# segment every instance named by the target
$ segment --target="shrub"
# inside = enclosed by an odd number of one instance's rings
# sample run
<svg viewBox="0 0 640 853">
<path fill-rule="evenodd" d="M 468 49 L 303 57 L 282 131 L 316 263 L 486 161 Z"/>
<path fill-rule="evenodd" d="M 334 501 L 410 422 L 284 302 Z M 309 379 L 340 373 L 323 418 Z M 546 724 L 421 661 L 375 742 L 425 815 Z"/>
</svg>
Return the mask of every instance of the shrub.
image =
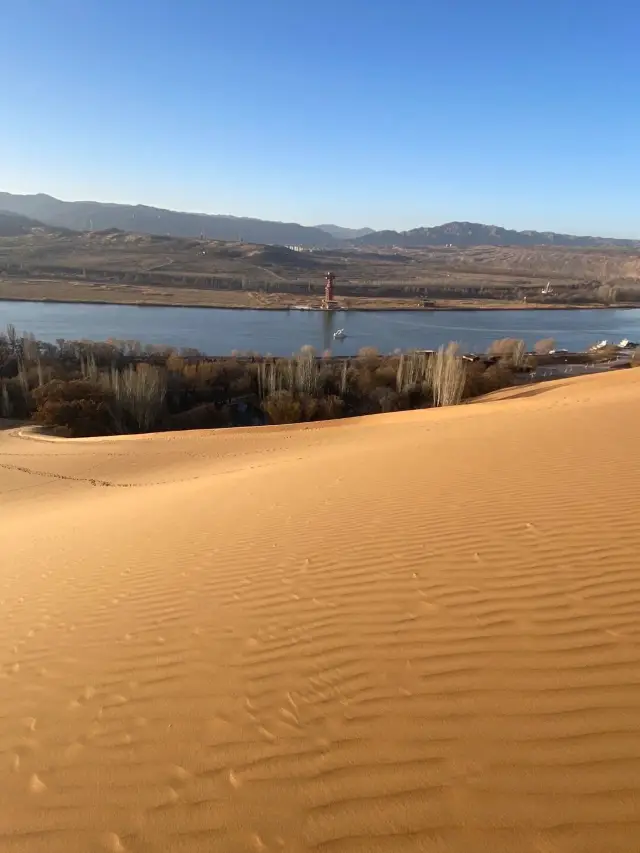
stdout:
<svg viewBox="0 0 640 853">
<path fill-rule="evenodd" d="M 15 410 L 13 401 L 9 390 L 10 384 L 8 380 L 0 380 L 0 418 L 9 418 L 13 417 Z"/>
<path fill-rule="evenodd" d="M 63 429 L 74 437 L 112 434 L 116 431 L 114 415 L 115 400 L 112 394 L 99 385 L 85 380 L 74 380 L 68 381 L 54 380 L 34 390 L 33 395 L 36 407 L 34 415 L 35 422 L 49 428 Z"/>
<path fill-rule="evenodd" d="M 221 406 L 211 403 L 205 403 L 184 411 L 168 416 L 165 423 L 167 430 L 174 430 L 209 429 L 228 427 L 232 424 L 231 414 L 227 406 Z"/>
<path fill-rule="evenodd" d="M 595 296 L 596 300 L 603 304 L 608 305 L 616 301 L 616 289 L 608 285 L 604 284 L 597 288 Z"/>
<path fill-rule="evenodd" d="M 504 363 L 498 363 L 488 366 L 480 362 L 468 364 L 463 398 L 471 398 L 490 393 L 499 389 L 512 386 L 514 382 L 513 373 Z"/>
<path fill-rule="evenodd" d="M 372 396 L 372 400 L 379 411 L 383 413 L 398 411 L 400 410 L 400 402 L 401 398 L 399 393 L 391 388 L 379 387 L 374 390 Z"/>
<path fill-rule="evenodd" d="M 376 347 L 369 346 L 359 348 L 357 356 L 357 361 L 371 372 L 380 365 L 382 359 Z"/>
<path fill-rule="evenodd" d="M 501 364 L 497 364 L 488 366 L 481 377 L 481 382 L 483 386 L 481 393 L 489 393 L 504 388 L 511 387 L 514 383 L 513 373 L 508 368 Z"/>
<path fill-rule="evenodd" d="M 367 359 L 379 359 L 380 354 L 377 348 L 372 346 L 362 346 L 358 351 L 358 358 Z"/>
<path fill-rule="evenodd" d="M 511 338 L 507 338 L 495 341 L 490 346 L 487 351 L 490 356 L 495 356 L 499 357 L 501 361 L 516 370 L 520 370 L 525 368 L 527 364 L 527 354 L 525 344 L 523 340 Z"/>
<path fill-rule="evenodd" d="M 299 400 L 296 399 L 291 392 L 281 390 L 268 395 L 263 402 L 263 409 L 272 424 L 291 424 L 300 422 L 302 413 L 302 406 Z"/>
<path fill-rule="evenodd" d="M 340 397 L 333 395 L 329 395 L 318 399 L 318 420 L 328 420 L 344 417 L 344 404 Z"/>
<path fill-rule="evenodd" d="M 548 354 L 555 349 L 555 340 L 552 338 L 546 338 L 536 342 L 534 346 L 534 352 L 539 355 L 544 355 Z"/>
<path fill-rule="evenodd" d="M 390 365 L 388 366 L 382 366 L 375 370 L 373 374 L 373 381 L 377 387 L 382 387 L 396 389 L 397 381 L 397 369 Z"/>
<path fill-rule="evenodd" d="M 34 401 L 31 393 L 25 390 L 23 383 L 17 376 L 11 379 L 0 379 L 0 417 L 22 419 L 29 418 L 33 412 L 34 406 Z"/>
</svg>

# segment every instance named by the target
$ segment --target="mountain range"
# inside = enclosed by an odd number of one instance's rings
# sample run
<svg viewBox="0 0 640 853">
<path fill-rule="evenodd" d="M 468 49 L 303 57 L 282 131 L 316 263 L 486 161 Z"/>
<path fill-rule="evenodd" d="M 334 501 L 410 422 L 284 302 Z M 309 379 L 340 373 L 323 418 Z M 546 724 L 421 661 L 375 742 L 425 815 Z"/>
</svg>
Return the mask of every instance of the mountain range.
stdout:
<svg viewBox="0 0 640 853">
<path fill-rule="evenodd" d="M 80 231 L 98 231 L 116 228 L 120 230 L 144 234 L 167 234 L 174 237 L 214 239 L 228 241 L 242 241 L 247 243 L 330 247 L 342 245 L 342 241 L 321 229 L 292 223 L 274 222 L 249 218 L 179 212 L 141 205 L 126 205 L 86 201 L 66 202 L 44 194 L 17 195 L 0 191 L 0 209 L 28 217 L 50 226 Z"/>
<path fill-rule="evenodd" d="M 497 226 L 468 222 L 450 222 L 436 227 L 423 227 L 401 232 L 389 230 L 374 232 L 351 241 L 357 245 L 385 247 L 416 248 L 435 246 L 469 247 L 474 246 L 520 246 L 524 247 L 545 246 L 559 246 L 583 248 L 611 246 L 625 248 L 640 248 L 640 241 L 635 240 L 571 235 L 553 232 L 521 231 L 507 229 Z"/>
<path fill-rule="evenodd" d="M 334 225 L 305 226 L 298 224 L 230 216 L 181 212 L 141 205 L 128 205 L 88 201 L 66 202 L 45 194 L 22 195 L 0 192 L 0 210 L 23 216 L 52 227 L 83 231 L 97 231 L 111 229 L 147 234 L 156 234 L 190 238 L 203 236 L 207 239 L 316 248 L 337 248 L 349 245 L 356 246 L 415 248 L 434 246 L 468 247 L 473 246 L 560 246 L 587 248 L 608 246 L 639 249 L 640 241 L 531 231 L 516 231 L 497 226 L 466 222 L 452 222 L 432 227 L 423 227 L 401 232 L 392 230 L 374 231 L 368 228 L 352 229 Z"/>
</svg>

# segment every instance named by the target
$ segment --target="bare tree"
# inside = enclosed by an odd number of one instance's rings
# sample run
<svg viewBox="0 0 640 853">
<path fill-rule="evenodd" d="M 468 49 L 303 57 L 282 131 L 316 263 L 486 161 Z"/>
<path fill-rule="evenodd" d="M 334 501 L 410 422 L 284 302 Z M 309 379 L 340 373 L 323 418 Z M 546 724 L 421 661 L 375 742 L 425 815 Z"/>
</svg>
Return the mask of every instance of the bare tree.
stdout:
<svg viewBox="0 0 640 853">
<path fill-rule="evenodd" d="M 534 348 L 534 352 L 539 355 L 544 355 L 548 354 L 555 349 L 555 340 L 552 338 L 547 338 L 539 340 L 535 343 Z"/>
</svg>

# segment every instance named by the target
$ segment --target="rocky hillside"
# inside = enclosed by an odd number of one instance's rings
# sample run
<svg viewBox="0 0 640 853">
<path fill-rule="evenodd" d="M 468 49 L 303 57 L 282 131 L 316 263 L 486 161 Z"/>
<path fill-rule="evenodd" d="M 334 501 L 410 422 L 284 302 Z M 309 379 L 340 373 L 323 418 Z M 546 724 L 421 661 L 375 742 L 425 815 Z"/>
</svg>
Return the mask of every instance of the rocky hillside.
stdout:
<svg viewBox="0 0 640 853">
<path fill-rule="evenodd" d="M 551 232 L 519 231 L 499 227 L 468 222 L 451 222 L 439 226 L 431 227 L 423 227 L 401 232 L 390 230 L 380 231 L 365 235 L 352 241 L 358 245 L 385 247 L 418 248 L 432 246 L 445 246 L 449 245 L 458 247 L 481 246 L 561 246 L 582 248 L 612 246 L 640 249 L 640 241 L 586 236 L 576 236 Z"/>
<path fill-rule="evenodd" d="M 320 228 L 303 226 L 298 224 L 267 221 L 256 219 L 180 212 L 140 205 L 109 204 L 90 201 L 66 202 L 44 194 L 30 195 L 16 195 L 0 192 L 0 209 L 36 219 L 48 225 L 67 228 L 79 231 L 115 229 L 144 234 L 162 234 L 174 237 L 197 238 L 265 244 L 294 245 L 308 247 L 330 247 L 340 245 L 340 240 Z"/>
</svg>

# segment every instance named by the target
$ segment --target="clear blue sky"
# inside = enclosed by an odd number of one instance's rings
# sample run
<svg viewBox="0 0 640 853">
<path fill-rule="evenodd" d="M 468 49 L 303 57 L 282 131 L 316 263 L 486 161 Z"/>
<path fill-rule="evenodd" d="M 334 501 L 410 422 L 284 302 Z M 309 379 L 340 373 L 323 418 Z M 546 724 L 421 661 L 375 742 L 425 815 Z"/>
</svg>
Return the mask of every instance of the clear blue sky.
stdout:
<svg viewBox="0 0 640 853">
<path fill-rule="evenodd" d="M 635 0 L 439 0 L 110 0 L 0 0 L 0 116 L 0 189 L 16 192 L 46 192 L 68 200 L 95 199 L 292 221 L 401 229 L 459 219 L 516 227 L 640 237 L 640 4 Z"/>
</svg>

